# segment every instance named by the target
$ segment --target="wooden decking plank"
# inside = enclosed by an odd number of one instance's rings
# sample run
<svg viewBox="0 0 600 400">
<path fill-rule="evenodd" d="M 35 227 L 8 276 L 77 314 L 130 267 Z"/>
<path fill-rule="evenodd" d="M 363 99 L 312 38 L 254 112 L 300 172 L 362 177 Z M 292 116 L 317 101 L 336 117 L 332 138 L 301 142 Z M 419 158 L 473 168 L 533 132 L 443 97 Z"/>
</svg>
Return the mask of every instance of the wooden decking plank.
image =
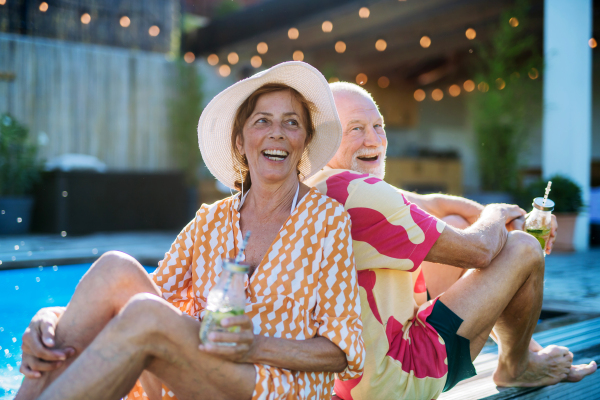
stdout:
<svg viewBox="0 0 600 400">
<path fill-rule="evenodd" d="M 474 362 L 478 375 L 460 383 L 452 390 L 439 396 L 439 400 L 468 400 L 472 399 L 503 400 L 514 399 L 525 400 L 537 400 L 546 399 L 551 400 L 589 398 L 600 398 L 600 373 L 595 374 L 578 383 L 561 383 L 550 387 L 540 388 L 497 388 L 493 382 L 492 375 L 497 365 L 497 346 L 489 346 L 484 349 Z M 534 334 L 534 339 L 543 346 L 554 344 L 569 347 L 576 355 L 576 363 L 588 362 L 592 359 L 600 362 L 600 354 L 582 359 L 581 355 L 585 355 L 585 349 L 589 352 L 597 352 L 600 341 L 600 317 L 590 320 Z M 578 360 L 577 352 L 581 353 Z"/>
<path fill-rule="evenodd" d="M 559 328 L 552 329 L 547 331 L 541 332 L 534 334 L 534 338 L 537 340 L 543 340 L 548 337 L 556 338 L 561 337 L 565 335 L 576 335 L 578 331 L 591 329 L 600 328 L 600 318 L 596 318 L 594 319 L 574 324 Z"/>
</svg>

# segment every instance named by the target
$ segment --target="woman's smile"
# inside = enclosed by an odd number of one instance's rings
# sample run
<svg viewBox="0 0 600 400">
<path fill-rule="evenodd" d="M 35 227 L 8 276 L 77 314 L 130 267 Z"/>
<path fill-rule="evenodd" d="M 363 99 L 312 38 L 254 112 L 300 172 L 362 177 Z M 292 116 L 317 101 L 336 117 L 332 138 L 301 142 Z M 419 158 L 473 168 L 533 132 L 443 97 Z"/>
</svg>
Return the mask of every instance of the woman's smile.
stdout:
<svg viewBox="0 0 600 400">
<path fill-rule="evenodd" d="M 279 162 L 284 161 L 288 156 L 289 154 L 290 153 L 284 150 L 273 149 L 269 149 L 267 150 L 263 150 L 262 153 L 264 157 L 271 161 Z"/>
</svg>

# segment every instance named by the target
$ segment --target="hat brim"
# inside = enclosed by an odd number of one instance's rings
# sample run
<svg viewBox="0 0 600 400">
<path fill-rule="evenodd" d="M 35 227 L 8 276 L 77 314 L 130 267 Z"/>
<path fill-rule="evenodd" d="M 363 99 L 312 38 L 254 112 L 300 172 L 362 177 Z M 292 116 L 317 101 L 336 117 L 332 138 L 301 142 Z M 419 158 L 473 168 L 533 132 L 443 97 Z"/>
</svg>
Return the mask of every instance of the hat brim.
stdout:
<svg viewBox="0 0 600 400">
<path fill-rule="evenodd" d="M 301 179 L 305 180 L 323 168 L 333 157 L 340 145 L 342 137 L 342 129 L 332 93 L 324 76 L 315 68 L 305 62 L 293 61 L 279 64 L 273 67 L 234 84 L 213 98 L 204 110 L 199 120 L 198 131 L 199 146 L 204 162 L 212 174 L 227 187 L 235 189 L 235 182 L 240 180 L 240 168 L 231 148 L 231 138 L 235 116 L 240 105 L 255 91 L 262 86 L 269 83 L 279 83 L 287 85 L 295 89 L 314 105 L 310 115 L 315 128 L 314 136 L 304 152 L 299 166 Z"/>
</svg>

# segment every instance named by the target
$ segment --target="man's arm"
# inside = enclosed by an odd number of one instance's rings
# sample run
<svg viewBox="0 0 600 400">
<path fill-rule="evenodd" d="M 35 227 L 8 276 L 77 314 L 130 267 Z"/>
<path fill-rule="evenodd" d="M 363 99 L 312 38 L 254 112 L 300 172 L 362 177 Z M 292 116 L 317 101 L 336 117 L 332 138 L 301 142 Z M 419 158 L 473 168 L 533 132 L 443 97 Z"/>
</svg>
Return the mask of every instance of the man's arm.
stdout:
<svg viewBox="0 0 600 400">
<path fill-rule="evenodd" d="M 450 215 L 458 215 L 465 219 L 470 225 L 476 222 L 484 208 L 484 206 L 474 201 L 462 197 L 440 194 L 431 194 L 423 195 L 398 189 L 410 202 L 415 204 L 420 208 L 430 214 L 440 219 Z"/>
<path fill-rule="evenodd" d="M 507 224 L 525 215 L 525 211 L 517 206 L 504 204 L 493 204 L 485 207 L 477 221 L 469 227 L 463 230 L 447 225 L 425 258 L 426 261 L 451 265 L 462 268 L 483 268 L 489 265 L 505 245 L 508 235 Z"/>
</svg>

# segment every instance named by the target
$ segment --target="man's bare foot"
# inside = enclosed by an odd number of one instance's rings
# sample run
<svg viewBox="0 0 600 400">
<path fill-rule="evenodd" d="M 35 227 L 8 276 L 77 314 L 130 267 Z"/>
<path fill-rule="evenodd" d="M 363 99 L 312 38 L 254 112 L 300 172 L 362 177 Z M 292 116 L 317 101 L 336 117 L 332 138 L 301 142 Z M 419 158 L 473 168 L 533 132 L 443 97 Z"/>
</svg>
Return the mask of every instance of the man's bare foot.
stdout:
<svg viewBox="0 0 600 400">
<path fill-rule="evenodd" d="M 526 370 L 517 376 L 510 373 L 509 368 L 499 363 L 498 367 L 493 376 L 494 381 L 498 386 L 515 387 L 531 387 L 552 385 L 562 381 L 576 382 L 595 371 L 597 367 L 595 362 L 585 365 L 572 366 L 573 354 L 565 347 L 561 347 L 552 345 L 537 351 L 529 351 L 529 355 L 528 366 Z"/>
<path fill-rule="evenodd" d="M 593 373 L 597 370 L 597 365 L 595 361 L 592 361 L 588 364 L 572 365 L 568 374 L 564 381 L 571 382 L 577 382 L 583 379 L 584 377 Z"/>
</svg>

